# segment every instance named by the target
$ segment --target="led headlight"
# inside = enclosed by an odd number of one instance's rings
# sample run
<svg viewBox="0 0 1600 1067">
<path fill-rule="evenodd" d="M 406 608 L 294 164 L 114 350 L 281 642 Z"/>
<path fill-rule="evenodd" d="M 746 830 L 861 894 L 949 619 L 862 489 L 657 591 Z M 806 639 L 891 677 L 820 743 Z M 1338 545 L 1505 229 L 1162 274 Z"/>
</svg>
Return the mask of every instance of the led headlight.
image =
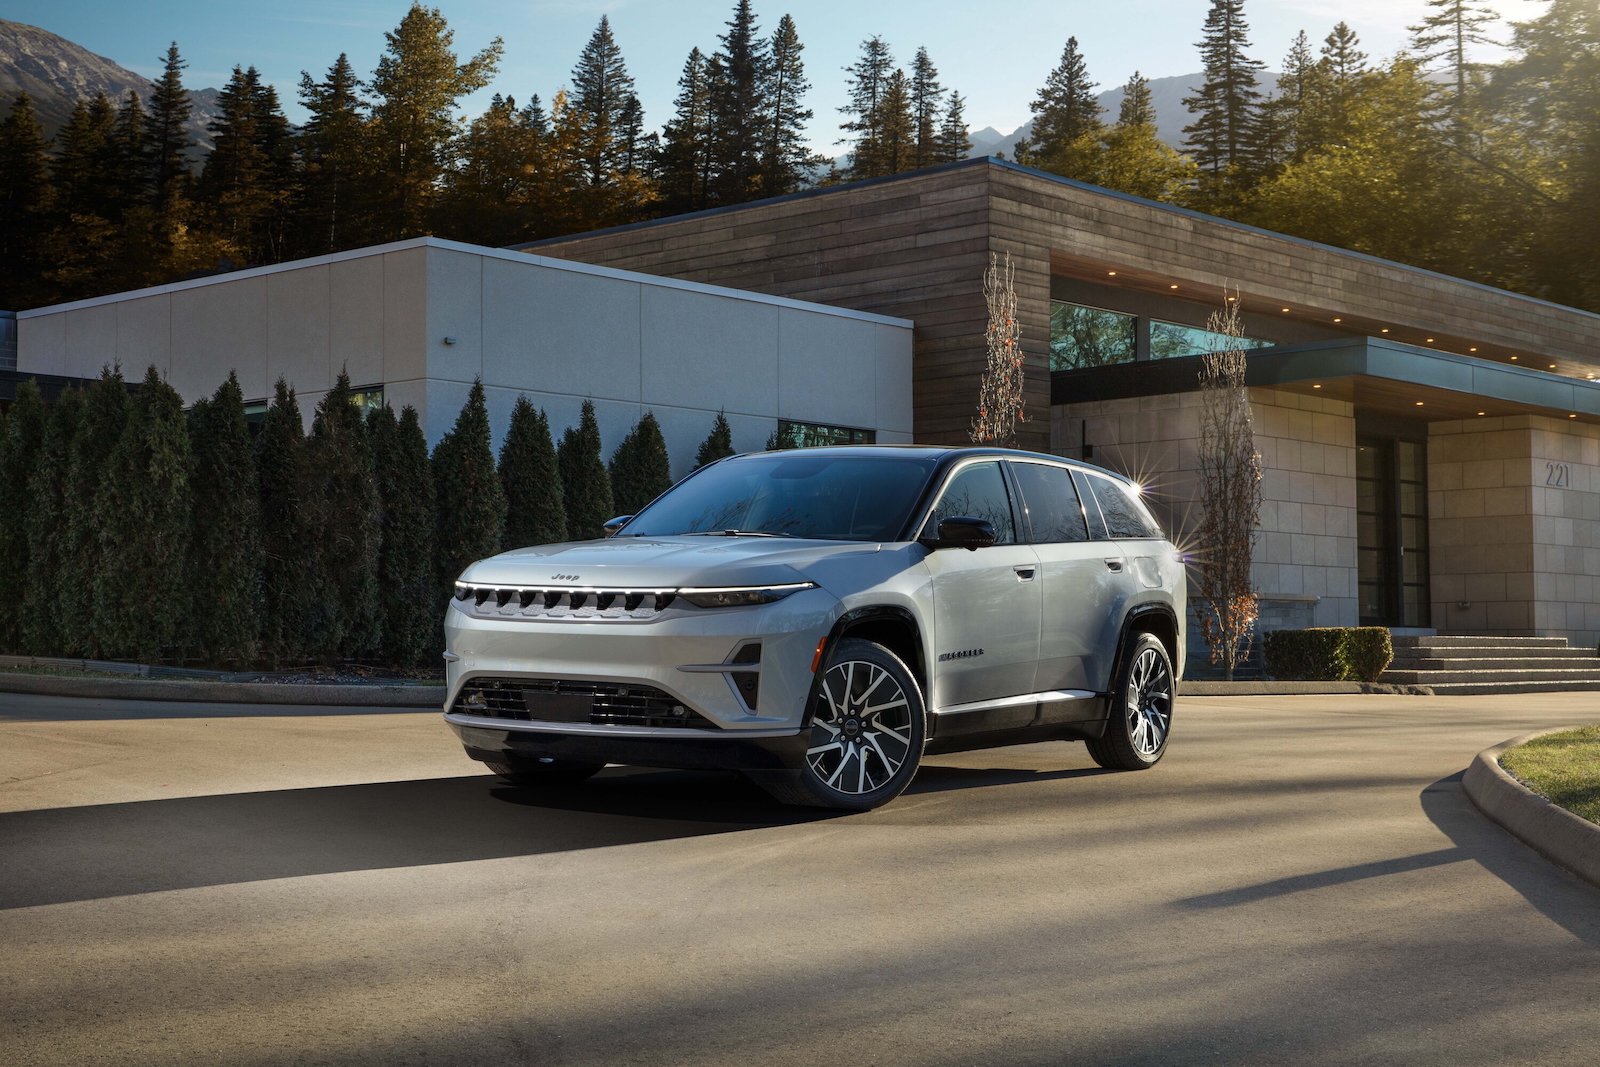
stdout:
<svg viewBox="0 0 1600 1067">
<path fill-rule="evenodd" d="M 696 606 L 706 608 L 760 605 L 775 602 L 801 590 L 815 588 L 815 583 L 803 582 L 782 585 L 691 588 L 678 589 L 678 594 Z"/>
</svg>

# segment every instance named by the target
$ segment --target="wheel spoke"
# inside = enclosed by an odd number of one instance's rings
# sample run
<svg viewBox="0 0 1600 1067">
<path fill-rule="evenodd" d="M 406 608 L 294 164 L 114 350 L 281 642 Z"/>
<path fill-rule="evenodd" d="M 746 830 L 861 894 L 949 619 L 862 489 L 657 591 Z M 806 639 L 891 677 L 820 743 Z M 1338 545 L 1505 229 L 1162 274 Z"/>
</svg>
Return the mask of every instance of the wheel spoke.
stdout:
<svg viewBox="0 0 1600 1067">
<path fill-rule="evenodd" d="M 906 702 L 902 694 L 895 699 L 885 703 L 866 707 L 862 709 L 863 715 L 877 715 L 884 711 L 906 706 Z"/>
<path fill-rule="evenodd" d="M 868 735 L 867 741 L 882 762 L 889 776 L 893 775 L 899 768 L 901 762 L 892 760 L 883 750 L 876 735 Z"/>
<path fill-rule="evenodd" d="M 858 703 L 865 704 L 872 694 L 889 676 L 886 671 L 878 670 L 865 690 L 858 699 Z"/>
<path fill-rule="evenodd" d="M 806 751 L 808 756 L 814 756 L 823 754 L 830 751 L 842 750 L 842 743 L 838 741 L 834 741 L 826 744 L 810 748 Z"/>
</svg>

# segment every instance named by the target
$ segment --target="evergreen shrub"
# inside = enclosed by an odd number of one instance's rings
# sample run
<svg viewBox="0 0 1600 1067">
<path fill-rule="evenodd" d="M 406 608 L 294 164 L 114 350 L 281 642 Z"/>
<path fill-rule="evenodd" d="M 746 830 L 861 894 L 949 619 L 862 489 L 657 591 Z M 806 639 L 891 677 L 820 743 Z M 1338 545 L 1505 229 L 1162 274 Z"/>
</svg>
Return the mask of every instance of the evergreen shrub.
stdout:
<svg viewBox="0 0 1600 1067">
<path fill-rule="evenodd" d="M 1268 674 L 1281 680 L 1349 681 L 1375 682 L 1393 659 L 1393 647 L 1389 630 L 1384 627 L 1324 627 L 1299 630 L 1282 630 L 1265 633 L 1263 640 L 1263 653 Z"/>
</svg>

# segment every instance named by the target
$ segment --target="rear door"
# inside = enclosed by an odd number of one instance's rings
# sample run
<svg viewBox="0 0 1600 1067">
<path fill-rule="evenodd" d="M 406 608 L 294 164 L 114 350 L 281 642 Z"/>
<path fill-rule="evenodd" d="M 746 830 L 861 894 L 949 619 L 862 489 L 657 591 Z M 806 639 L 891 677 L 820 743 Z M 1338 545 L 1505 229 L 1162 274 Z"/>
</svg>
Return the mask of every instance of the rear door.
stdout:
<svg viewBox="0 0 1600 1067">
<path fill-rule="evenodd" d="M 1093 709 L 1074 704 L 1074 697 L 1105 691 L 1127 593 L 1124 556 L 1117 544 L 1106 537 L 1094 499 L 1081 500 L 1068 468 L 1044 462 L 1014 460 L 1009 462 L 1021 498 L 1029 536 L 1040 561 L 1042 588 L 1042 628 L 1036 687 L 1053 697 L 1043 697 L 1042 721 L 1070 721 L 1092 715 Z"/>
<path fill-rule="evenodd" d="M 924 536 L 933 536 L 941 519 L 964 515 L 990 521 L 998 537 L 995 545 L 975 550 L 952 548 L 930 551 L 924 562 L 931 576 L 934 622 L 933 709 L 980 703 L 986 707 L 970 709 L 940 723 L 939 732 L 959 732 L 968 728 L 986 730 L 1029 724 L 1035 716 L 1032 700 L 996 709 L 993 702 L 1034 692 L 1042 598 L 1038 556 L 1018 535 L 1011 496 L 998 458 L 965 463 L 947 476 L 946 484 L 923 527 Z"/>
</svg>

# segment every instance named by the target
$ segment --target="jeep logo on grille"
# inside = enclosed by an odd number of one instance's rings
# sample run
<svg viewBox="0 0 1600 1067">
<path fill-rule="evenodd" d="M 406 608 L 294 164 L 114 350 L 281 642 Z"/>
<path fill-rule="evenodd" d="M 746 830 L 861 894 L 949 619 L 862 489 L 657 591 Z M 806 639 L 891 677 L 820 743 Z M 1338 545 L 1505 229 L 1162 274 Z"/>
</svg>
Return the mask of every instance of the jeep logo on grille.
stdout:
<svg viewBox="0 0 1600 1067">
<path fill-rule="evenodd" d="M 579 576 L 571 574 L 558 574 L 551 575 L 551 580 L 556 581 L 571 581 L 575 582 L 579 580 Z"/>
</svg>

